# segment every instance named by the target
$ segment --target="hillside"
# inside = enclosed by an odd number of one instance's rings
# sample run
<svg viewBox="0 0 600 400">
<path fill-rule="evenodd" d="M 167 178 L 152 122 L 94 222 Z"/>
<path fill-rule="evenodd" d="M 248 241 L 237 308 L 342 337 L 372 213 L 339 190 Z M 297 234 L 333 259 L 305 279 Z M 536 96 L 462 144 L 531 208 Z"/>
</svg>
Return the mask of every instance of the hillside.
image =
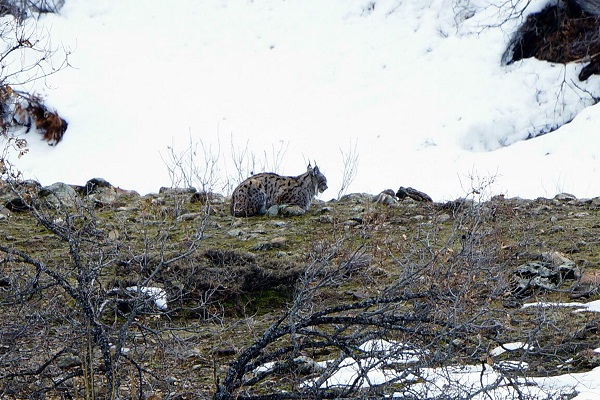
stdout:
<svg viewBox="0 0 600 400">
<path fill-rule="evenodd" d="M 227 184 L 258 171 L 272 171 L 295 176 L 311 161 L 316 161 L 330 181 L 330 198 L 338 194 L 348 156 L 359 156 L 360 166 L 350 191 L 373 193 L 402 185 L 419 188 L 439 202 L 462 196 L 469 175 L 496 176 L 495 192 L 527 198 L 550 197 L 565 191 L 581 198 L 600 196 L 599 165 L 600 143 L 597 139 L 599 78 L 596 74 L 581 82 L 579 76 L 595 57 L 598 23 L 592 18 L 570 18 L 562 13 L 526 28 L 523 24 L 554 1 L 544 0 L 450 0 L 342 0 L 289 2 L 277 0 L 223 2 L 183 0 L 176 6 L 160 0 L 147 0 L 144 8 L 136 0 L 102 3 L 66 0 L 58 13 L 34 13 L 21 24 L 9 14 L 1 18 L 5 31 L 0 53 L 6 67 L 3 84 L 40 97 L 69 124 L 58 146 L 49 147 L 39 134 L 16 129 L 10 133 L 28 141 L 29 155 L 9 157 L 22 173 L 47 185 L 57 181 L 80 183 L 98 175 L 117 185 L 144 194 L 172 184 L 165 161 L 173 148 L 178 155 L 190 150 L 205 160 L 221 186 L 214 190 L 230 194 Z M 525 32 L 549 35 L 541 41 L 543 54 L 521 50 L 511 62 L 504 57 Z M 571 56 L 555 59 L 547 53 Z"/>
<path fill-rule="evenodd" d="M 0 326 L 0 397 L 10 399 L 45 398 L 133 398 L 148 399 L 241 398 L 271 394 L 271 398 L 369 397 L 389 393 L 436 397 L 427 374 L 437 368 L 483 365 L 503 379 L 489 381 L 479 395 L 516 388 L 523 398 L 542 398 L 542 393 L 572 397 L 581 387 L 547 389 L 537 378 L 591 370 L 600 365 L 599 344 L 600 315 L 593 312 L 573 312 L 573 307 L 522 307 L 533 302 L 591 302 L 598 299 L 597 286 L 600 281 L 600 198 L 579 199 L 567 194 L 531 200 L 498 196 L 479 203 L 480 190 L 466 198 L 439 204 L 387 198 L 387 204 L 376 203 L 370 194 L 350 194 L 337 201 L 318 202 L 303 216 L 232 218 L 226 197 L 180 189 L 163 189 L 157 194 L 141 195 L 114 187 L 98 178 L 81 187 L 58 184 L 43 188 L 34 182 L 0 185 L 0 304 L 3 322 Z M 346 356 L 356 360 L 388 359 L 372 368 L 397 376 L 377 383 L 367 370 L 358 380 L 334 384 Z M 382 339 L 399 344 L 383 356 L 380 350 L 364 350 L 365 342 Z M 527 343 L 510 352 L 493 351 L 506 343 Z M 400 362 L 409 347 L 417 356 Z M 156 300 L 166 293 L 166 305 Z M 530 392 L 537 385 L 546 392 Z"/>
</svg>

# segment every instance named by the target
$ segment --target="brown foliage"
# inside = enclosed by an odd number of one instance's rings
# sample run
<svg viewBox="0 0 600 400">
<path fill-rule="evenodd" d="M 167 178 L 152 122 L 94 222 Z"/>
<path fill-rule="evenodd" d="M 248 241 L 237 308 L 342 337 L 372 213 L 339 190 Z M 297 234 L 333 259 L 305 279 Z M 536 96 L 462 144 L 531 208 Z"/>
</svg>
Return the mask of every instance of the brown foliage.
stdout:
<svg viewBox="0 0 600 400">
<path fill-rule="evenodd" d="M 43 135 L 43 140 L 47 141 L 49 145 L 55 145 L 61 141 L 68 127 L 67 121 L 60 117 L 56 110 L 50 110 L 47 106 L 43 104 L 43 100 L 38 96 L 15 91 L 7 85 L 0 87 L 0 128 L 3 132 L 7 130 L 12 126 L 23 126 L 27 127 L 26 133 L 28 133 L 33 125 L 37 131 Z"/>
<path fill-rule="evenodd" d="M 43 139 L 48 142 L 49 145 L 54 145 L 60 142 L 68 126 L 68 123 L 58 115 L 57 111 L 51 111 L 44 105 L 40 102 L 34 101 L 36 102 L 30 102 L 28 106 L 25 108 L 19 104 L 17 104 L 15 115 L 19 117 L 19 120 L 24 121 L 23 125 L 27 126 L 27 132 L 29 132 L 32 124 L 35 123 L 35 128 L 43 135 Z"/>
</svg>

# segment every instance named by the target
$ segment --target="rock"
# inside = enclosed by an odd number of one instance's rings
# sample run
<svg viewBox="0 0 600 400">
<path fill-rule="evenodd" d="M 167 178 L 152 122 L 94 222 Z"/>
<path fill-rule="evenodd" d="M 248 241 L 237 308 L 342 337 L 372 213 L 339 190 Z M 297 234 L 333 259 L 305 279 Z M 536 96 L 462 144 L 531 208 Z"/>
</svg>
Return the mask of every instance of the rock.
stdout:
<svg viewBox="0 0 600 400">
<path fill-rule="evenodd" d="M 349 194 L 342 196 L 339 200 L 339 202 L 352 202 L 361 204 L 362 203 L 367 203 L 371 201 L 373 196 L 369 194 L 365 193 L 351 193 L 353 194 Z"/>
<path fill-rule="evenodd" d="M 332 223 L 333 221 L 333 217 L 330 215 L 321 215 L 320 217 L 319 215 L 318 221 L 321 223 Z"/>
<path fill-rule="evenodd" d="M 7 220 L 10 215 L 10 210 L 9 210 L 5 207 L 0 205 L 0 220 Z"/>
<path fill-rule="evenodd" d="M 416 201 L 423 202 L 432 202 L 432 198 L 425 193 L 410 187 L 406 188 L 400 187 L 395 195 L 401 200 L 402 200 L 408 197 Z"/>
<path fill-rule="evenodd" d="M 83 189 L 83 194 L 81 195 L 86 196 L 97 191 L 101 188 L 112 188 L 112 186 L 109 182 L 102 178 L 92 178 L 87 182 Z"/>
<path fill-rule="evenodd" d="M 550 263 L 554 266 L 556 266 L 564 264 L 574 264 L 573 262 L 562 253 L 557 251 L 553 251 L 551 252 L 542 252 L 540 256 L 541 260 L 545 262 Z"/>
<path fill-rule="evenodd" d="M 266 364 L 256 369 L 254 373 L 271 372 L 275 374 L 283 374 L 288 373 L 291 371 L 296 375 L 302 376 L 322 372 L 325 368 L 309 357 L 305 356 L 298 356 L 291 360 L 279 361 Z"/>
<path fill-rule="evenodd" d="M 236 354 L 236 349 L 232 347 L 225 347 L 221 348 L 217 348 L 213 350 L 213 354 L 221 357 L 228 356 L 232 356 Z"/>
<path fill-rule="evenodd" d="M 373 257 L 368 254 L 359 254 L 344 263 L 342 270 L 343 269 L 345 273 L 349 273 L 355 270 L 363 269 L 368 267 L 371 265 Z"/>
<path fill-rule="evenodd" d="M 295 205 L 291 205 L 293 206 L 284 206 L 281 210 L 281 215 L 288 217 L 299 216 L 303 215 L 307 212 L 302 207 Z"/>
<path fill-rule="evenodd" d="M 66 369 L 81 366 L 82 362 L 80 358 L 78 356 L 72 355 L 68 355 L 64 357 L 63 357 L 57 362 L 57 366 L 62 369 Z"/>
<path fill-rule="evenodd" d="M 279 215 L 286 217 L 291 217 L 304 215 L 306 212 L 306 210 L 299 206 L 295 205 L 287 205 L 273 205 L 266 210 L 266 215 L 270 217 L 275 217 Z"/>
<path fill-rule="evenodd" d="M 159 190 L 159 194 L 164 195 L 171 195 L 194 194 L 197 192 L 195 188 L 191 187 L 185 188 L 161 187 Z"/>
<path fill-rule="evenodd" d="M 394 191 L 391 189 L 387 189 L 372 198 L 372 202 L 380 204 L 389 205 L 397 204 L 398 202 L 395 195 Z"/>
<path fill-rule="evenodd" d="M 555 196 L 554 199 L 555 200 L 563 202 L 565 202 L 577 200 L 576 196 L 566 193 L 560 193 Z"/>
<path fill-rule="evenodd" d="M 245 233 L 246 232 L 242 229 L 236 228 L 227 231 L 227 235 L 233 237 L 239 237 L 244 235 Z"/>
<path fill-rule="evenodd" d="M 299 375 L 307 375 L 321 372 L 326 368 L 319 364 L 311 358 L 306 356 L 300 356 L 293 359 L 293 361 L 297 368 L 296 370 Z"/>
<path fill-rule="evenodd" d="M 576 218 L 584 218 L 589 216 L 591 214 L 588 212 L 579 212 L 572 215 Z"/>
<path fill-rule="evenodd" d="M 37 196 L 41 186 L 38 181 L 29 180 L 21 182 L 14 182 L 11 184 L 5 183 L 0 186 L 0 198 L 4 207 L 0 207 L 11 212 L 25 212 L 31 210 L 32 203 Z"/>
<path fill-rule="evenodd" d="M 540 257 L 542 261 L 538 262 L 530 262 L 520 265 L 516 270 L 516 274 L 521 278 L 515 291 L 517 295 L 524 295 L 536 287 L 548 290 L 556 290 L 563 284 L 565 280 L 578 280 L 581 276 L 581 271 L 575 264 L 561 253 L 557 252 L 544 252 Z"/>
<path fill-rule="evenodd" d="M 349 227 L 354 227 L 360 225 L 360 223 L 354 220 L 348 220 L 344 222 L 343 225 Z"/>
<path fill-rule="evenodd" d="M 104 206 L 112 204 L 116 201 L 118 197 L 117 193 L 115 189 L 111 187 L 101 187 L 96 189 L 86 197 L 92 201 L 99 206 Z"/>
<path fill-rule="evenodd" d="M 259 243 L 254 246 L 253 246 L 252 250 L 259 251 L 266 251 L 274 249 L 280 249 L 286 246 L 287 244 L 287 240 L 283 237 L 276 237 L 265 243 Z"/>
<path fill-rule="evenodd" d="M 134 191 L 128 191 L 117 188 L 113 186 L 107 181 L 101 178 L 94 178 L 89 180 L 84 187 L 79 188 L 78 192 L 83 197 L 85 197 L 99 206 L 103 206 L 110 205 L 116 202 L 119 196 L 124 195 L 135 195 L 140 196 Z"/>
<path fill-rule="evenodd" d="M 191 195 L 190 202 L 195 203 L 197 202 L 203 204 L 224 204 L 226 200 L 224 196 L 222 195 L 210 192 L 196 192 Z"/>
<path fill-rule="evenodd" d="M 364 222 L 362 215 L 354 215 L 349 218 L 350 221 L 354 221 L 358 224 L 363 224 Z"/>
<path fill-rule="evenodd" d="M 178 221 L 188 221 L 197 219 L 202 217 L 206 215 L 204 212 L 195 212 L 191 213 L 186 213 L 179 216 L 177 218 Z"/>
<path fill-rule="evenodd" d="M 579 352 L 575 357 L 572 363 L 578 368 L 592 369 L 600 366 L 600 349 L 587 349 Z"/>
<path fill-rule="evenodd" d="M 48 186 L 42 187 L 39 192 L 39 196 L 55 207 L 63 207 L 61 206 L 73 207 L 78 205 L 80 199 L 75 189 L 70 185 L 60 182 L 58 182 Z"/>
<path fill-rule="evenodd" d="M 444 213 L 436 217 L 436 222 L 440 223 L 444 223 L 450 220 L 451 218 L 452 217 L 448 214 Z"/>
<path fill-rule="evenodd" d="M 270 217 L 274 217 L 278 215 L 280 210 L 280 207 L 282 206 L 277 205 L 273 205 L 266 211 L 266 215 Z"/>
<path fill-rule="evenodd" d="M 16 198 L 12 199 L 7 202 L 4 204 L 4 208 L 12 212 L 23 212 L 27 211 L 31 209 L 30 205 L 25 202 L 22 198 Z"/>
</svg>

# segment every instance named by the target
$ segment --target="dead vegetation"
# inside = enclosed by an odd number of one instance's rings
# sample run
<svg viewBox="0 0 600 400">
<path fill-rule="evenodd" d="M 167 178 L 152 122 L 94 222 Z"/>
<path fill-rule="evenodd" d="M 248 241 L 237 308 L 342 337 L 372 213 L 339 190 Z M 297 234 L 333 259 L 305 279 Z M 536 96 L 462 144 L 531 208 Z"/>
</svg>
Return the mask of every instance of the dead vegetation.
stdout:
<svg viewBox="0 0 600 400">
<path fill-rule="evenodd" d="M 600 73 L 600 16 L 586 13 L 574 2 L 566 2 L 564 4 L 548 6 L 538 13 L 531 14 L 513 37 L 503 57 L 504 64 L 508 64 L 523 59 L 533 57 L 542 60 L 563 64 L 572 62 L 587 63 L 578 76 L 581 81 L 588 79 L 591 75 Z"/>
<path fill-rule="evenodd" d="M 316 204 L 305 216 L 290 218 L 232 218 L 226 201 L 211 195 L 211 202 L 197 202 L 197 194 L 182 190 L 147 196 L 121 194 L 111 205 L 87 200 L 96 191 L 110 189 L 99 184 L 76 202 L 57 201 L 56 196 L 38 197 L 30 184 L 16 190 L 27 207 L 15 209 L 0 224 L 0 305 L 4 322 L 0 331 L 0 392 L 3 398 L 239 398 L 322 398 L 383 393 L 397 386 L 327 388 L 305 382 L 327 382 L 335 372 L 335 363 L 322 370 L 313 364 L 326 359 L 368 359 L 374 353 L 361 350 L 365 342 L 377 338 L 409 345 L 423 356 L 419 361 L 396 370 L 409 375 L 431 366 L 503 362 L 506 357 L 489 357 L 489 350 L 515 340 L 536 344 L 518 355 L 531 366 L 528 370 L 509 372 L 521 376 L 550 374 L 593 367 L 584 352 L 597 347 L 595 316 L 561 309 L 520 308 L 526 301 L 597 298 L 594 283 L 569 279 L 553 290 L 532 286 L 526 295 L 516 293 L 520 279 L 515 270 L 528 261 L 540 261 L 544 252 L 558 251 L 589 275 L 600 268 L 599 250 L 600 200 L 579 200 L 568 196 L 531 201 L 498 197 L 483 203 L 463 199 L 443 204 L 406 199 L 393 206 L 371 203 L 371 196 L 347 195 L 338 201 Z M 167 308 L 161 308 L 155 296 L 134 288 L 153 287 L 166 292 Z M 14 193 L 4 184 L 1 199 L 14 198 Z M 268 362 L 277 367 L 260 369 Z"/>
</svg>

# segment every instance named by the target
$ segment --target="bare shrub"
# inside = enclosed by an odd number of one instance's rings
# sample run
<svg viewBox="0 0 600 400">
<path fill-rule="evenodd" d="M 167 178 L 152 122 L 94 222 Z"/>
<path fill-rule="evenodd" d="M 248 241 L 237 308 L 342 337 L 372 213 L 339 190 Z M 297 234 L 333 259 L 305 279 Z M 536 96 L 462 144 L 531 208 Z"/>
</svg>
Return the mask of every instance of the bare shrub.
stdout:
<svg viewBox="0 0 600 400">
<path fill-rule="evenodd" d="M 473 200 L 473 196 L 485 196 L 494 178 L 478 180 L 474 177 L 468 198 L 440 205 L 422 205 L 430 210 L 451 213 L 454 221 L 451 232 L 442 231 L 434 225 L 423 224 L 403 241 L 382 239 L 372 242 L 372 237 L 395 217 L 393 211 L 374 211 L 362 219 L 364 227 L 333 242 L 317 242 L 312 252 L 306 256 L 307 263 L 296 284 L 294 296 L 286 310 L 260 335 L 234 358 L 226 372 L 218 378 L 215 399 L 371 398 L 392 395 L 399 398 L 466 399 L 481 395 L 493 398 L 509 390 L 514 398 L 530 399 L 552 397 L 530 390 L 525 371 L 496 361 L 493 348 L 518 339 L 524 343 L 520 361 L 535 362 L 546 352 L 552 351 L 552 345 L 538 342 L 542 330 L 546 329 L 541 321 L 520 330 L 517 337 L 506 321 L 518 319 L 521 311 L 503 305 L 517 300 L 511 295 L 514 284 L 510 264 L 514 256 L 502 244 L 508 232 L 501 232 L 490 223 L 500 217 L 501 199 L 485 203 Z M 457 372 L 461 365 L 470 365 L 482 376 L 467 386 Z M 391 260 L 393 268 L 383 261 L 381 268 L 370 264 L 376 253 Z M 342 294 L 357 291 L 360 298 L 350 301 Z M 441 380 L 448 391 L 440 391 Z"/>
<path fill-rule="evenodd" d="M 214 150 L 210 144 L 206 144 L 201 140 L 196 140 L 189 136 L 188 142 L 188 146 L 185 150 L 176 149 L 174 145 L 168 147 L 166 157 L 162 157 L 169 174 L 172 187 L 179 188 L 194 188 L 206 193 L 216 190 L 219 183 L 219 167 L 220 151 L 218 146 Z"/>
<path fill-rule="evenodd" d="M 33 125 L 42 134 L 49 144 L 55 144 L 59 142 L 67 128 L 67 122 L 59 116 L 57 112 L 47 107 L 41 97 L 24 89 L 26 85 L 37 80 L 41 80 L 69 66 L 68 61 L 70 50 L 52 45 L 49 32 L 40 31 L 34 22 L 24 19 L 27 10 L 34 5 L 41 5 L 41 2 L 6 2 L 0 8 L 8 14 L 15 14 L 13 18 L 6 16 L 2 17 L 3 21 L 0 31 L 1 44 L 0 49 L 0 134 L 6 138 L 5 145 L 5 151 L 16 150 L 19 157 L 26 154 L 26 141 L 22 139 L 15 139 L 8 133 L 16 131 L 23 126 L 27 127 L 27 133 Z"/>
<path fill-rule="evenodd" d="M 290 142 L 279 141 L 278 145 L 272 144 L 270 154 L 264 149 L 263 156 L 259 157 L 249 149 L 249 142 L 246 142 L 244 146 L 235 146 L 232 136 L 230 152 L 233 165 L 233 172 L 228 175 L 227 193 L 231 193 L 237 185 L 250 176 L 258 173 L 265 172 L 280 173 L 281 167 Z"/>
<path fill-rule="evenodd" d="M 10 179 L 6 183 L 27 207 L 29 214 L 40 225 L 43 242 L 33 241 L 29 251 L 23 251 L 9 242 L 0 243 L 1 262 L 8 274 L 8 289 L 0 297 L 0 305 L 15 323 L 5 327 L 3 333 L 13 338 L 4 356 L 10 368 L 0 374 L 0 393 L 17 399 L 24 393 L 33 393 L 34 397 L 56 396 L 61 393 L 74 393 L 76 397 L 117 399 L 124 396 L 142 398 L 149 384 L 165 387 L 164 379 L 144 366 L 151 354 L 145 346 L 138 345 L 140 339 L 165 345 L 167 332 L 161 320 L 172 312 L 166 301 L 176 301 L 178 295 L 158 280 L 164 270 L 195 253 L 202 234 L 199 230 L 187 232 L 186 241 L 174 252 L 167 241 L 177 228 L 177 220 L 145 210 L 134 232 L 128 232 L 131 221 L 109 222 L 97 217 L 93 204 L 78 197 L 31 191 L 21 181 Z M 136 243 L 124 239 L 134 234 L 143 239 Z M 64 254 L 62 263 L 53 261 L 58 254 Z M 44 341 L 41 352 L 36 352 L 40 339 Z M 19 309 L 8 310 L 20 303 Z M 18 333 L 27 328 L 25 335 Z"/>
<path fill-rule="evenodd" d="M 0 16 L 11 15 L 19 19 L 25 19 L 33 13 L 39 14 L 44 13 L 58 13 L 64 4 L 64 0 L 2 0 L 0 3 Z"/>
<path fill-rule="evenodd" d="M 337 198 L 339 200 L 347 191 L 349 187 L 354 180 L 356 176 L 358 168 L 359 160 L 359 154 L 357 150 L 358 143 L 356 140 L 353 147 L 351 140 L 350 142 L 349 148 L 347 152 L 340 148 L 340 152 L 342 157 L 343 166 L 342 179 L 340 187 Z"/>
</svg>

